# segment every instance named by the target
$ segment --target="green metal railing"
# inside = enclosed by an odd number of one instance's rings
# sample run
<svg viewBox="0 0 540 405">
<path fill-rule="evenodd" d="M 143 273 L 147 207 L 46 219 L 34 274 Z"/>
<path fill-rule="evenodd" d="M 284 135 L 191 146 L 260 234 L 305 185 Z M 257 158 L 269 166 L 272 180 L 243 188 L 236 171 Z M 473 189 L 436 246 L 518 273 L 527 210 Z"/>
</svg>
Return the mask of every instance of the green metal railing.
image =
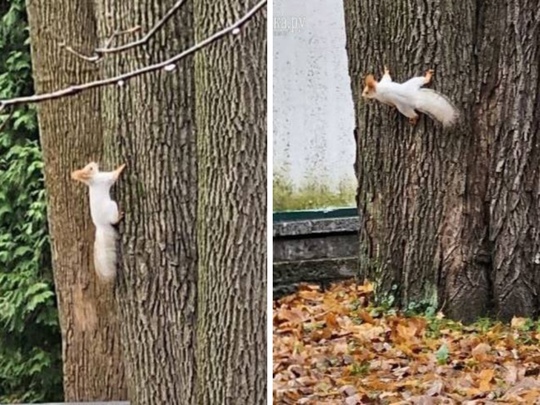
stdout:
<svg viewBox="0 0 540 405">
<path fill-rule="evenodd" d="M 313 210 L 303 210 L 287 211 L 273 212 L 273 222 L 301 221 L 302 220 L 331 219 L 335 218 L 358 217 L 358 212 L 356 207 L 338 207 L 334 208 L 330 208 Z"/>
</svg>

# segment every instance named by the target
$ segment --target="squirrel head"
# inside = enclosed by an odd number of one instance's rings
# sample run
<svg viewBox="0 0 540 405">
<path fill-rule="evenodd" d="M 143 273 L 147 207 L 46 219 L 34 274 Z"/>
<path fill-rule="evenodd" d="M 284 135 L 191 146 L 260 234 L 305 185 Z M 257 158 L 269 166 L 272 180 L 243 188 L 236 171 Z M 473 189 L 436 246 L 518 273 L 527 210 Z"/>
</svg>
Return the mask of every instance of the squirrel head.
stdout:
<svg viewBox="0 0 540 405">
<path fill-rule="evenodd" d="M 88 184 L 99 171 L 99 167 L 97 163 L 91 162 L 81 169 L 73 171 L 71 174 L 71 179 L 78 181 Z"/>
<path fill-rule="evenodd" d="M 372 74 L 368 74 L 365 78 L 365 85 L 364 89 L 362 93 L 362 97 L 370 99 L 375 97 L 376 90 L 376 86 L 377 82 Z"/>
</svg>

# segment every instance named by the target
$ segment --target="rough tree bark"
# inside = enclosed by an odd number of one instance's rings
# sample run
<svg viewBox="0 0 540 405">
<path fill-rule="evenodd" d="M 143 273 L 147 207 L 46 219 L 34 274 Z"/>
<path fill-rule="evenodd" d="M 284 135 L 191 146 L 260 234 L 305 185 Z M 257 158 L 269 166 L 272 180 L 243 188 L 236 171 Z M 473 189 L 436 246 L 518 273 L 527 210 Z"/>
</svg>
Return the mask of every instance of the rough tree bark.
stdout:
<svg viewBox="0 0 540 405">
<path fill-rule="evenodd" d="M 266 188 L 267 181 L 266 166 L 266 89 L 266 10 L 262 10 L 236 37 L 232 35 L 204 50 L 196 56 L 196 110 L 198 134 L 199 180 L 199 207 L 198 211 L 199 257 L 198 344 L 199 404 L 221 404 L 250 405 L 266 403 Z M 219 2 L 208 0 L 196 0 L 195 5 L 196 40 L 200 40 L 241 16 L 257 2 L 252 0 Z"/>
<path fill-rule="evenodd" d="M 127 166 L 118 189 L 119 207 L 127 213 L 121 226 L 122 264 L 117 293 L 122 325 L 122 336 L 128 380 L 129 398 L 132 404 L 194 404 L 196 400 L 195 343 L 197 251 L 196 237 L 197 170 L 194 124 L 194 90 L 193 57 L 180 62 L 173 72 L 158 71 L 132 79 L 123 86 L 105 88 L 102 94 L 103 130 L 110 165 L 126 162 Z M 164 60 L 193 44 L 192 11 L 190 1 L 145 45 L 120 54 L 108 56 L 101 64 L 107 77 Z M 140 25 L 144 34 L 174 5 L 175 0 L 140 0 L 133 2 L 118 0 L 103 0 L 98 2 L 99 35 L 102 44 L 116 31 Z M 119 42 L 133 41 L 135 37 L 123 36 Z"/>
<path fill-rule="evenodd" d="M 480 51 L 480 63 L 479 79 L 481 83 L 479 110 L 474 118 L 481 119 L 478 129 L 488 141 L 489 171 L 488 185 L 489 207 L 489 237 L 492 244 L 492 273 L 493 293 L 497 311 L 504 319 L 515 315 L 528 315 L 538 317 L 540 309 L 540 102 L 540 3 L 535 0 L 508 2 L 487 2 L 483 11 L 484 29 Z"/>
<path fill-rule="evenodd" d="M 99 283 L 94 272 L 92 254 L 94 228 L 90 219 L 87 190 L 70 179 L 69 171 L 81 167 L 91 159 L 99 159 L 102 152 L 101 123 L 99 113 L 99 94 L 93 90 L 77 96 L 45 103 L 38 106 L 39 126 L 45 164 L 45 181 L 48 198 L 48 214 L 54 273 L 63 343 L 64 396 L 66 401 L 126 399 L 126 392 L 123 363 L 112 288 Z M 94 48 L 97 43 L 93 6 L 88 2 L 32 0 L 27 2 L 30 30 L 33 68 L 36 91 L 41 93 L 97 78 L 98 73 L 95 67 L 79 60 L 61 47 L 62 42 L 87 51 Z"/>
<path fill-rule="evenodd" d="M 540 105 L 539 66 L 540 50 L 538 1 L 504 2 L 429 0 L 423 2 L 383 0 L 354 1 L 344 0 L 350 73 L 356 113 L 358 204 L 362 222 L 360 267 L 363 275 L 375 281 L 381 294 L 393 294 L 403 306 L 413 303 L 435 303 L 452 317 L 468 321 L 490 313 L 506 320 L 514 315 L 538 315 L 540 287 L 539 180 L 539 114 L 533 115 Z M 403 81 L 430 68 L 436 69 L 433 87 L 450 97 L 462 111 L 461 126 L 447 132 L 424 115 L 416 128 L 410 128 L 405 117 L 387 106 L 366 103 L 360 98 L 365 74 L 374 72 L 380 78 L 384 64 L 389 66 L 394 81 Z"/>
</svg>

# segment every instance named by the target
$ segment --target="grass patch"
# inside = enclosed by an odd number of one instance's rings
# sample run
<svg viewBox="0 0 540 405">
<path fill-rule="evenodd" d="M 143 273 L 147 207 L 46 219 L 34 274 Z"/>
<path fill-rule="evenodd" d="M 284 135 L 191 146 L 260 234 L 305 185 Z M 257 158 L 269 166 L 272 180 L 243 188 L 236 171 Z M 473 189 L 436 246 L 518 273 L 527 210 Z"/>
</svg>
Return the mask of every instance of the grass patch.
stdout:
<svg viewBox="0 0 540 405">
<path fill-rule="evenodd" d="M 350 181 L 342 180 L 335 189 L 329 185 L 327 180 L 321 179 L 309 178 L 297 189 L 294 188 L 291 181 L 283 174 L 275 173 L 273 180 L 273 212 L 295 210 L 318 209 L 332 207 L 350 207 L 355 206 L 355 199 L 356 191 L 354 183 Z"/>
</svg>

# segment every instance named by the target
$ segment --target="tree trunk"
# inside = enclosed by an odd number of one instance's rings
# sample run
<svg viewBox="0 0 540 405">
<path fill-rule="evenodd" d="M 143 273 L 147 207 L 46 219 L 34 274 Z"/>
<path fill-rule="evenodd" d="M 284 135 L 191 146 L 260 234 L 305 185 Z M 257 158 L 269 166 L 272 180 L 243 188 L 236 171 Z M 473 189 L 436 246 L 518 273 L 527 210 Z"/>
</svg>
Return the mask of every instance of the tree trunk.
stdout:
<svg viewBox="0 0 540 405">
<path fill-rule="evenodd" d="M 538 9 L 536 0 L 503 5 L 495 2 L 430 0 L 421 3 L 402 1 L 362 1 L 344 0 L 347 32 L 347 47 L 356 115 L 358 198 L 359 213 L 362 221 L 360 266 L 362 275 L 376 282 L 380 297 L 394 298 L 403 306 L 418 304 L 437 305 L 452 317 L 468 321 L 489 313 L 507 319 L 514 315 L 536 315 L 540 286 L 535 255 L 539 253 L 538 214 L 538 132 L 539 116 L 533 117 L 534 109 L 539 107 L 538 61 L 539 57 Z M 401 82 L 424 73 L 429 68 L 435 69 L 433 88 L 448 96 L 462 111 L 460 126 L 451 130 L 444 130 L 424 115 L 416 127 L 410 127 L 406 118 L 390 107 L 361 100 L 363 76 L 374 72 L 379 79 L 384 65 L 388 65 L 394 81 Z"/>
<path fill-rule="evenodd" d="M 480 63 L 478 78 L 481 84 L 479 95 L 480 102 L 474 117 L 478 122 L 478 130 L 488 142 L 488 157 L 489 235 L 492 246 L 492 278 L 495 309 L 504 320 L 516 315 L 538 317 L 540 308 L 540 54 L 540 3 L 536 0 L 508 2 L 486 2 L 485 10 L 480 10 L 484 29 L 479 47 Z"/>
<path fill-rule="evenodd" d="M 102 149 L 101 122 L 99 114 L 99 95 L 94 91 L 41 104 L 38 108 L 40 133 L 45 165 L 45 182 L 48 198 L 48 213 L 53 265 L 63 343 L 64 381 L 65 401 L 126 399 L 123 365 L 112 287 L 98 283 L 94 270 L 92 249 L 94 237 L 94 229 L 90 218 L 87 189 L 71 180 L 69 175 L 70 171 L 100 157 Z M 72 84 L 96 79 L 98 73 L 95 67 L 67 52 L 61 47 L 62 42 L 87 52 L 96 46 L 94 11 L 89 2 L 76 2 L 60 0 L 51 5 L 49 1 L 28 1 L 27 6 L 30 28 L 33 70 L 37 93 L 49 92 Z"/>
<path fill-rule="evenodd" d="M 266 164 L 266 100 L 266 11 L 262 10 L 238 35 L 232 35 L 200 52 L 196 57 L 196 77 L 199 172 L 199 263 L 198 338 L 199 404 L 266 404 L 266 187 L 267 183 Z M 209 0 L 196 0 L 195 5 L 196 39 L 201 40 L 241 16 L 257 2 L 237 0 L 217 3 Z"/>
<path fill-rule="evenodd" d="M 119 274 L 118 303 L 121 313 L 123 343 L 131 404 L 194 404 L 196 400 L 195 341 L 197 260 L 196 231 L 197 180 L 196 141 L 194 126 L 194 93 L 193 58 L 186 58 L 171 73 L 163 70 L 137 77 L 120 86 L 105 88 L 103 94 L 103 129 L 110 167 L 122 163 L 128 164 L 118 188 L 120 210 L 125 210 L 125 219 L 120 227 L 122 251 L 122 267 Z M 101 65 L 107 77 L 164 60 L 193 44 L 192 12 L 190 2 L 186 3 L 147 44 L 119 54 L 107 56 Z M 176 0 L 140 0 L 133 2 L 118 0 L 99 1 L 99 31 L 102 44 L 116 31 L 141 25 L 143 35 L 171 8 Z M 116 44 L 132 41 L 136 37 L 122 36 Z"/>
</svg>

